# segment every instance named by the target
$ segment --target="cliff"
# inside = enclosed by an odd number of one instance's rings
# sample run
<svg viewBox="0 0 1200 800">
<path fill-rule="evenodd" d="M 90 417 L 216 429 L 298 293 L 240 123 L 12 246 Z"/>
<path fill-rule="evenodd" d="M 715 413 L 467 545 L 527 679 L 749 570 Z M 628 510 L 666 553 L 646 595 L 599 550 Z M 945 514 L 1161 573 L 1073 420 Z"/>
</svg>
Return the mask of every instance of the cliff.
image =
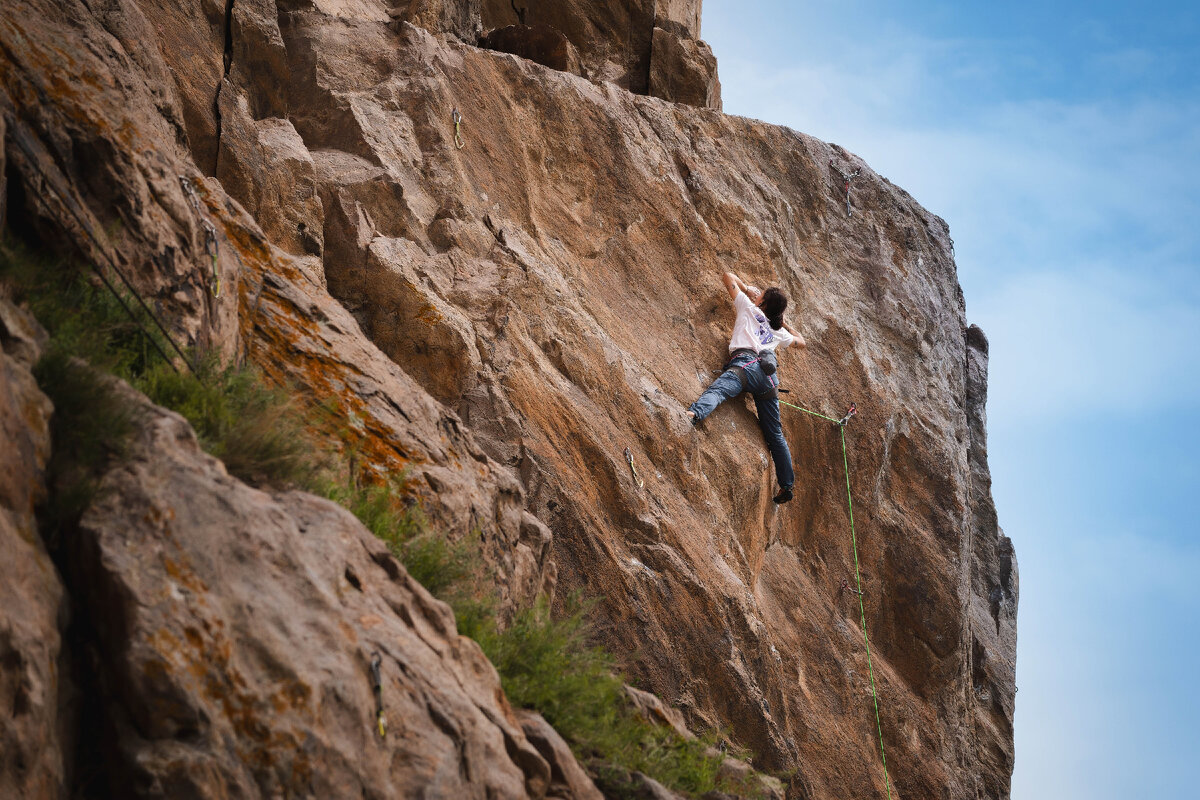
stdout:
<svg viewBox="0 0 1200 800">
<path fill-rule="evenodd" d="M 180 341 L 250 363 L 350 418 L 363 467 L 381 476 L 404 469 L 428 516 L 456 539 L 477 535 L 509 609 L 549 592 L 593 598 L 596 631 L 633 679 L 682 711 L 692 729 L 724 729 L 762 768 L 789 773 L 793 797 L 886 796 L 857 598 L 840 587 L 855 576 L 838 431 L 823 420 L 783 410 L 797 469 L 797 500 L 775 508 L 772 475 L 751 410 L 734 401 L 694 431 L 682 415 L 723 361 L 730 311 L 717 277 L 724 269 L 787 291 L 808 350 L 783 357 L 788 400 L 837 418 L 853 400 L 860 412 L 845 430 L 864 604 L 893 797 L 1006 798 L 1011 774 L 1017 572 L 1011 544 L 998 528 L 986 458 L 987 338 L 967 322 L 946 224 L 849 152 L 779 126 L 720 114 L 715 62 L 699 38 L 700 3 L 529 3 L 524 21 L 491 0 L 237 0 L 218 2 L 17 0 L 1 20 L 4 210 L 9 226 L 126 274 Z M 144 497 L 149 480 L 194 450 L 168 418 L 140 438 L 144 474 L 113 475 L 120 506 L 194 511 L 193 523 L 170 530 L 106 521 L 116 508 L 89 509 L 89 542 L 59 578 L 32 530 L 41 443 L 6 449 L 5 536 L 24 545 L 0 627 L 4 696 L 27 698 L 6 729 L 1 784 L 44 798 L 70 792 L 72 698 L 60 638 L 68 608 L 102 631 L 101 678 L 115 710 L 110 732 L 133 796 L 179 796 L 168 778 L 186 775 L 192 796 L 552 796 L 549 747 L 534 748 L 478 652 L 452 632 L 452 620 L 351 522 L 318 501 L 244 493 L 196 453 L 193 467 L 242 501 L 186 503 Z M 448 698 L 409 715 L 411 734 L 374 757 L 359 743 L 373 710 L 360 663 L 371 648 L 385 648 L 415 696 Z M 245 571 L 269 561 L 276 612 L 242 618 Z M 30 438 L 42 406 L 4 397 L 6 440 Z M 211 600 L 153 606 L 129 598 L 168 596 L 180 582 Z M 251 687 L 206 697 L 189 682 L 207 674 Z M 218 529 L 262 538 L 251 546 L 219 538 Z M 848 206 L 839 170 L 857 170 Z M 166 563 L 189 563 L 187 578 L 164 573 Z M 289 607 L 303 616 L 292 631 L 282 618 Z"/>
</svg>

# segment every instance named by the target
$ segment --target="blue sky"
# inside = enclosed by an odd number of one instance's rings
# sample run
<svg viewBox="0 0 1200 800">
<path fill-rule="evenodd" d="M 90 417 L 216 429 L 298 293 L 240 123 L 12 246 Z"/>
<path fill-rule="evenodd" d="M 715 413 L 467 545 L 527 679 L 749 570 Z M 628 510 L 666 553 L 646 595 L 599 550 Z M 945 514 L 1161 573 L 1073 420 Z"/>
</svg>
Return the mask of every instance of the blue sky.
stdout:
<svg viewBox="0 0 1200 800">
<path fill-rule="evenodd" d="M 991 341 L 990 460 L 1001 524 L 1016 544 L 1021 574 L 1014 800 L 1106 800 L 1200 797 L 1189 769 L 1200 752 L 1200 694 L 1192 677 L 1200 651 L 1200 545 L 1191 494 L 1200 483 L 1200 87 L 1200 11 L 1187 3 L 1011 2 L 1003 4 L 846 2 L 833 4 L 705 0 L 702 34 L 717 53 L 726 111 L 784 124 L 852 150 L 950 224 L 970 320 L 982 326 Z"/>
</svg>

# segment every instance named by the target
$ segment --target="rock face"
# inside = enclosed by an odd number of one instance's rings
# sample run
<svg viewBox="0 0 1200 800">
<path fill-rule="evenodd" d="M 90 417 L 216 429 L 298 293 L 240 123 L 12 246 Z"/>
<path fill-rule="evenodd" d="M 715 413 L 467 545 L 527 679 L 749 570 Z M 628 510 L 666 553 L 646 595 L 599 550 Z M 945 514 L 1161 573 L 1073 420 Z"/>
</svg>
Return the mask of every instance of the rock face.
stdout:
<svg viewBox="0 0 1200 800">
<path fill-rule="evenodd" d="M 220 92 L 222 138 L 217 170 L 266 221 L 277 246 L 216 180 L 200 177 L 184 144 L 188 139 L 176 88 L 151 30 L 180 23 L 174 3 L 114 6 L 97 18 L 82 5 L 45 2 L 0 23 L 0 37 L 12 58 L 0 104 L 9 121 L 5 154 L 16 179 L 8 189 L 20 208 L 16 223 L 39 231 L 50 242 L 67 233 L 86 257 L 100 264 L 115 264 L 173 328 L 178 341 L 253 361 L 279 383 L 291 383 L 318 401 L 336 404 L 346 417 L 348 438 L 363 468 L 383 479 L 404 469 L 416 494 L 425 498 L 433 520 L 453 537 L 480 535 L 487 557 L 502 576 L 503 601 L 517 605 L 554 586 L 554 568 L 548 559 L 550 532 L 524 509 L 523 491 L 513 472 L 489 459 L 458 416 L 440 404 L 363 335 L 351 314 L 325 291 L 320 257 L 307 252 L 325 250 L 320 198 L 309 199 L 317 166 L 287 121 L 255 122 L 249 102 L 280 102 L 276 92 L 247 93 L 236 88 L 241 80 L 269 80 L 273 73 L 253 67 L 282 57 L 257 51 L 249 66 L 232 64 Z M 275 11 L 240 3 L 231 17 L 238 35 L 229 52 L 280 42 Z M 211 292 L 211 265 L 204 248 L 204 222 L 213 225 L 223 292 Z M 379 6 L 370 23 L 387 34 L 388 17 Z M 194 188 L 197 203 L 190 202 L 180 179 Z M 63 74 L 82 76 L 78 85 L 62 79 Z M 269 181 L 270 192 L 260 193 L 258 180 Z M 208 24 L 196 16 L 197 37 Z M 354 180 L 353 171 L 340 170 L 343 180 Z M 44 25 L 28 26 L 29 19 L 48 20 Z M 192 76 L 181 64 L 175 74 Z"/>
<path fill-rule="evenodd" d="M 90 692 L 103 699 L 101 749 L 111 792 L 123 797 L 544 797 L 552 782 L 551 764 L 527 738 L 500 690 L 499 678 L 474 641 L 457 636 L 451 609 L 428 594 L 350 513 L 333 503 L 300 492 L 271 496 L 230 479 L 220 462 L 204 454 L 185 421 L 124 389 L 135 410 L 135 433 L 126 459 L 103 477 L 98 501 L 85 512 L 67 558 L 96 654 Z M 378 735 L 372 662 L 376 655 L 386 736 Z M 580 791 L 559 797 L 590 797 L 591 782 L 575 775 Z"/>
<path fill-rule="evenodd" d="M 527 25 L 517 24 L 494 29 L 481 39 L 480 45 L 488 49 L 517 55 L 556 70 L 586 76 L 577 51 L 567 38 L 558 29 L 545 25 Z"/>
<path fill-rule="evenodd" d="M 588 2 L 584 0 L 483 0 L 481 21 L 485 31 L 514 25 L 551 29 L 566 39 L 578 53 L 584 75 L 596 81 L 608 81 L 633 92 L 697 106 L 721 109 L 717 64 L 708 45 L 700 40 L 701 0 L 615 0 L 611 2 Z M 486 47 L 514 53 L 557 69 L 576 72 L 506 46 L 494 47 L 490 33 L 483 43 Z M 538 37 L 548 41 L 548 33 Z M 424 26 L 436 31 L 444 29 Z"/>
<path fill-rule="evenodd" d="M 893 794 L 900 797 L 1007 798 L 1011 771 L 1017 575 L 1011 544 L 997 527 L 985 458 L 986 339 L 968 326 L 946 225 L 852 154 L 787 129 L 630 93 L 650 86 L 656 9 L 631 3 L 531 3 L 522 24 L 556 27 L 577 50 L 589 79 L 462 43 L 439 21 L 410 24 L 379 0 L 236 0 L 222 17 L 207 5 L 117 0 L 95 12 L 79 1 L 24 0 L 0 20 L 11 200 L 31 227 L 125 268 L 181 339 L 250 359 L 312 396 L 342 404 L 366 468 L 382 473 L 407 467 L 432 517 L 456 537 L 478 531 L 509 604 L 518 605 L 556 580 L 593 598 L 602 637 L 642 684 L 681 709 L 692 729 L 723 727 L 765 767 L 799 771 L 793 787 L 812 799 L 885 792 L 856 598 L 838 588 L 854 574 L 839 434 L 825 421 L 784 410 L 798 475 L 796 501 L 775 509 L 773 479 L 753 416 L 742 402 L 727 403 L 694 432 L 681 415 L 723 361 L 731 316 L 718 273 L 731 268 L 757 284 L 782 286 L 809 347 L 781 358 L 790 401 L 835 417 L 853 400 L 861 411 L 846 432 L 866 613 Z M 287 716 L 285 735 L 309 735 L 332 764 L 346 752 L 332 731 L 369 732 L 369 719 Z M 684 41 L 698 37 L 699 3 L 657 4 L 657 28 Z M 661 73 L 663 91 L 713 98 L 674 78 L 704 54 L 681 44 Z M 353 689 L 343 708 L 363 709 L 362 655 L 341 653 L 334 666 Z M 209 292 L 201 217 L 215 224 L 224 292 Z M 505 792 L 543 771 L 501 758 L 493 785 Z M 237 672 L 276 679 L 277 639 Z M 518 23 L 510 7 L 488 0 L 480 11 L 486 29 Z M 277 762 L 236 779 L 284 787 L 291 773 Z M 333 510 L 300 505 L 288 525 L 305 532 Z M 428 20 L 460 19 L 450 2 L 407 6 L 437 10 Z M 858 168 L 848 217 L 839 171 Z M 239 556 L 275 558 L 283 569 L 308 564 L 268 549 Z M 179 176 L 196 187 L 201 209 L 190 206 Z M 638 487 L 622 455 L 627 446 L 645 485 Z M 304 677 L 312 714 L 321 681 Z M 326 600 L 337 575 L 314 574 Z M 97 232 L 104 252 L 80 230 L 76 215 Z M 364 546 L 348 535 L 324 548 Z M 464 119 L 457 148 L 451 111 Z"/>
<path fill-rule="evenodd" d="M 648 93 L 653 96 L 680 103 L 717 110 L 721 109 L 720 85 L 717 75 L 716 60 L 709 46 L 702 41 L 681 36 L 671 30 L 656 26 L 653 31 L 652 52 Z"/>
<path fill-rule="evenodd" d="M 63 667 L 62 641 L 67 609 L 62 583 L 41 539 L 34 513 L 35 504 L 45 498 L 44 470 L 50 450 L 49 420 L 51 404 L 38 388 L 30 369 L 40 355 L 44 336 L 27 313 L 0 297 L 0 551 L 4 557 L 0 587 L 0 731 L 0 797 L 42 800 L 69 796 L 68 758 L 70 717 L 63 701 L 70 692 Z"/>
</svg>

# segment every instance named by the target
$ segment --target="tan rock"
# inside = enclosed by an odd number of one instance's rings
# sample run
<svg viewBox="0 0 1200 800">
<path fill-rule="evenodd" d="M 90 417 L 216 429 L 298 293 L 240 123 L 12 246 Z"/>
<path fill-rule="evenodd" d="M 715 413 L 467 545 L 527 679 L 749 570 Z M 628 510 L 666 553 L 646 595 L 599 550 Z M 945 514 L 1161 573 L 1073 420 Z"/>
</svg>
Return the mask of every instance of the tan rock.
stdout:
<svg viewBox="0 0 1200 800">
<path fill-rule="evenodd" d="M 718 779 L 726 786 L 733 787 L 738 795 L 758 798 L 760 800 L 784 800 L 786 792 L 782 782 L 777 778 L 754 771 L 752 766 L 743 761 L 734 758 L 726 757 L 722 761 L 717 773 Z"/>
<path fill-rule="evenodd" d="M 324 216 L 322 202 L 316 188 L 314 163 L 302 140 L 290 122 L 285 119 L 272 118 L 256 121 L 250 117 L 246 95 L 225 92 L 222 104 L 222 121 L 221 156 L 217 176 L 223 188 L 239 198 L 273 244 L 295 257 L 320 256 L 323 251 Z M 318 258 L 316 274 L 321 275 Z"/>
<path fill-rule="evenodd" d="M 539 714 L 526 710 L 517 710 L 516 714 L 526 737 L 551 766 L 551 781 L 546 794 L 547 798 L 577 798 L 581 800 L 602 800 L 602 795 L 584 769 L 576 760 L 568 745 L 557 732 Z"/>
<path fill-rule="evenodd" d="M 475 44 L 482 32 L 481 17 L 481 0 L 400 0 L 389 12 L 390 16 L 397 21 L 410 23 L 435 32 L 443 32 L 453 34 L 465 42 Z"/>
<path fill-rule="evenodd" d="M 545 26 L 560 32 L 578 52 L 587 75 L 593 80 L 610 82 L 643 95 L 647 90 L 652 35 L 656 3 L 652 0 L 619 0 L 599 3 L 582 0 L 482 0 L 482 23 L 485 31 L 516 24 L 531 26 Z"/>
<path fill-rule="evenodd" d="M 500 52 L 510 53 L 554 69 L 581 75 L 585 74 L 577 50 L 560 30 L 547 25 L 525 25 L 517 24 L 494 29 L 486 34 L 480 41 L 480 46 Z"/>
<path fill-rule="evenodd" d="M 0 589 L 0 709 L 0 797 L 45 800 L 69 797 L 70 719 L 64 704 L 69 686 L 62 649 L 68 607 L 62 583 L 40 537 L 33 507 L 45 499 L 45 468 L 50 450 L 49 420 L 52 408 L 29 371 L 44 346 L 45 335 L 28 314 L 0 297 L 0 553 L 4 553 Z"/>
<path fill-rule="evenodd" d="M 676 33 L 658 26 L 654 28 L 648 93 L 653 96 L 698 107 L 721 110 L 720 84 L 717 75 L 717 63 L 711 49 L 705 42 L 680 36 Z"/>
<path fill-rule="evenodd" d="M 695 735 L 688 729 L 682 714 L 678 710 L 667 705 L 658 697 L 651 693 L 626 685 L 624 691 L 638 714 L 649 723 L 656 725 L 665 725 L 671 728 L 681 737 L 685 739 L 694 739 Z"/>
<path fill-rule="evenodd" d="M 827 423 L 784 411 L 798 472 L 798 498 L 779 510 L 755 421 L 743 403 L 729 403 L 693 433 L 680 416 L 723 360 L 730 313 L 716 276 L 725 268 L 786 289 L 810 348 L 783 357 L 781 376 L 798 404 L 838 417 L 852 399 L 861 411 L 846 431 L 866 616 L 888 755 L 901 796 L 1007 797 L 1010 767 L 1017 570 L 989 497 L 983 422 L 985 347 L 968 327 L 946 224 L 847 151 L 780 127 L 645 97 L 523 60 L 462 45 L 389 18 L 383 2 L 237 3 L 221 107 L 249 109 L 229 143 L 251 167 L 263 121 L 286 119 L 293 129 L 278 186 L 314 183 L 323 214 L 321 270 L 284 253 L 238 203 L 266 219 L 296 221 L 288 200 L 202 180 L 204 212 L 218 225 L 228 293 L 209 297 L 198 222 L 178 185 L 179 174 L 195 175 L 172 75 L 186 72 L 128 0 L 107 4 L 103 20 L 81 3 L 24 0 L 0 22 L 6 65 L 0 103 L 15 121 L 5 142 L 31 141 L 35 153 L 5 152 L 39 232 L 94 252 L 38 173 L 59 174 L 86 221 L 110 237 L 112 253 L 182 339 L 248 357 L 310 397 L 342 402 L 368 467 L 382 476 L 406 467 L 432 516 L 455 537 L 477 529 L 510 602 L 553 580 L 543 530 L 551 530 L 561 586 L 597 599 L 598 630 L 640 683 L 681 709 L 693 730 L 724 726 L 761 767 L 802 770 L 796 782 L 813 799 L 884 791 L 857 602 L 838 586 L 853 574 L 838 434 Z M 631 4 L 531 4 L 525 22 L 562 30 L 594 79 L 648 84 L 654 10 Z M 241 66 L 241 54 L 286 67 L 286 89 Z M 857 169 L 849 215 L 838 169 Z M 464 148 L 454 146 L 453 109 L 463 115 Z M 644 485 L 639 487 L 622 455 L 627 446 Z"/>
<path fill-rule="evenodd" d="M 122 796 L 377 797 L 543 797 L 551 783 L 551 768 L 523 733 L 501 693 L 498 677 L 475 643 L 456 634 L 451 610 L 428 594 L 353 516 L 333 503 L 300 492 L 271 496 L 232 480 L 218 461 L 202 453 L 187 423 L 125 389 L 124 394 L 137 406 L 135 431 L 127 459 L 104 475 L 101 496 L 84 515 L 70 556 L 81 608 L 97 631 L 99 680 L 115 731 L 109 774 L 126 776 Z M 370 664 L 378 653 L 387 736 L 379 735 Z"/>
</svg>

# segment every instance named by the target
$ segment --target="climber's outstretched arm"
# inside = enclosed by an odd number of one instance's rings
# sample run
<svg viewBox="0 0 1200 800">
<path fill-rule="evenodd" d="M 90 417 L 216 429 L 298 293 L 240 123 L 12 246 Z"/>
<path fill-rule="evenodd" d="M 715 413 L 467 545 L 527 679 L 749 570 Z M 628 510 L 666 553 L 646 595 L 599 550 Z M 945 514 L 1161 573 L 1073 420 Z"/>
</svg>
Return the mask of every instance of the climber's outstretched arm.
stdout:
<svg viewBox="0 0 1200 800">
<path fill-rule="evenodd" d="M 791 327 L 788 323 L 784 322 L 783 326 L 788 332 L 792 334 L 795 340 L 794 344 L 801 348 L 806 348 L 806 341 L 800 333 Z"/>
<path fill-rule="evenodd" d="M 735 299 L 739 291 L 745 292 L 752 302 L 757 302 L 757 298 L 752 296 L 748 286 L 735 274 L 731 272 L 725 272 L 722 279 L 725 286 L 731 299 Z"/>
</svg>

